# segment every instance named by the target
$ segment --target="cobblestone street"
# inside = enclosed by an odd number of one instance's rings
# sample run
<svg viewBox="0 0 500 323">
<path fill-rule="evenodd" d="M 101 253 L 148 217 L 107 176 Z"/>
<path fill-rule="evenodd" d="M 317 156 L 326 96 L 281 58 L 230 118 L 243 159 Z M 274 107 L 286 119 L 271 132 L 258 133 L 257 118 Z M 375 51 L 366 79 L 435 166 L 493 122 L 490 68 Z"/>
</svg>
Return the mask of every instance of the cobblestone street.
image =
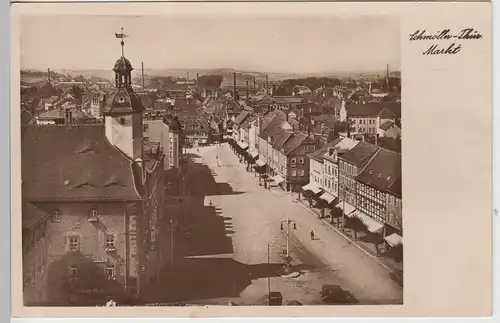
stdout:
<svg viewBox="0 0 500 323">
<path fill-rule="evenodd" d="M 389 270 L 380 265 L 376 260 L 351 244 L 312 214 L 294 201 L 296 196 L 275 187 L 269 190 L 259 186 L 258 179 L 253 172 L 246 171 L 246 166 L 240 163 L 228 145 L 189 149 L 188 154 L 190 161 L 188 165 L 186 197 L 181 203 L 182 211 L 177 212 L 174 222 L 178 224 L 174 230 L 174 252 L 170 254 L 170 227 L 166 222 L 159 248 L 167 251 L 162 256 L 165 266 L 164 270 L 166 274 L 158 286 L 163 301 L 196 304 L 226 304 L 230 300 L 240 304 L 266 304 L 268 290 L 282 292 L 284 302 L 296 300 L 304 304 L 321 304 L 319 293 L 322 283 L 337 284 L 352 292 L 360 304 L 387 304 L 402 303 L 402 287 L 391 279 Z M 293 269 L 301 274 L 295 278 L 285 278 L 278 275 L 278 269 L 283 262 L 286 248 L 286 237 L 279 224 L 287 218 L 297 223 L 297 230 L 290 229 L 290 253 Z M 315 231 L 317 238 L 312 241 L 309 236 L 311 228 Z M 182 234 L 188 230 L 192 236 L 188 239 Z M 268 242 L 270 251 L 268 260 Z"/>
</svg>

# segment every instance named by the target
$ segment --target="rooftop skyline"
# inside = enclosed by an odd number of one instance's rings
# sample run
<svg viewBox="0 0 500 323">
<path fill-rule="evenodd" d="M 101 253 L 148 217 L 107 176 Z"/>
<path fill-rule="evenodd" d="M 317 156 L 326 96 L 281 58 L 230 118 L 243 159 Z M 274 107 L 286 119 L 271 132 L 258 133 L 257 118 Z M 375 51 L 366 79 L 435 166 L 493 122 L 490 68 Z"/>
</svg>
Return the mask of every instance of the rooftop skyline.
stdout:
<svg viewBox="0 0 500 323">
<path fill-rule="evenodd" d="M 120 39 L 115 38 L 115 33 L 121 32 L 121 27 L 129 37 L 125 38 L 125 55 L 137 70 L 142 61 L 147 69 L 170 69 L 181 68 L 202 69 L 231 68 L 251 71 L 283 73 L 326 73 L 340 71 L 383 71 L 388 63 L 392 71 L 400 68 L 400 41 L 398 20 L 390 17 L 373 16 L 342 18 L 258 18 L 169 18 L 157 16 L 139 17 L 99 16 L 24 16 L 21 21 L 21 69 L 30 69 L 76 70 L 90 69 L 111 70 L 115 61 L 121 56 Z"/>
</svg>

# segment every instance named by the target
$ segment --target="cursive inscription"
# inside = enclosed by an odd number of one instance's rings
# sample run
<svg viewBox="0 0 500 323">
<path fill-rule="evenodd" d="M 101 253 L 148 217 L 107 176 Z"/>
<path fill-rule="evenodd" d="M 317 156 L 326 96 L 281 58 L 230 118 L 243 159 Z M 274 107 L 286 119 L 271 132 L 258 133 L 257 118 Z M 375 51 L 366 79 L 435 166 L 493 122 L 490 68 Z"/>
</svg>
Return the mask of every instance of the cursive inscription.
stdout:
<svg viewBox="0 0 500 323">
<path fill-rule="evenodd" d="M 426 30 L 417 30 L 409 35 L 409 41 L 449 41 L 451 42 L 443 45 L 438 43 L 431 44 L 427 49 L 422 52 L 422 55 L 453 55 L 457 54 L 463 49 L 463 43 L 458 41 L 479 40 L 483 38 L 483 35 L 478 31 L 473 28 L 467 28 L 454 32 L 449 29 L 443 29 L 433 33 Z"/>
</svg>

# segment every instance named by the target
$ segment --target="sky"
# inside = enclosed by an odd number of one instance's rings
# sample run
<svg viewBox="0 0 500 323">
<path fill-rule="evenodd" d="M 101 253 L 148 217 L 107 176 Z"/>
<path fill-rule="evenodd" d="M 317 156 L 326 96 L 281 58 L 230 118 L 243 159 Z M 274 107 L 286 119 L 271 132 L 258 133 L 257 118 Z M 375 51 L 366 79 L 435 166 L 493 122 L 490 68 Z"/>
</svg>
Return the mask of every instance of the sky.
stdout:
<svg viewBox="0 0 500 323">
<path fill-rule="evenodd" d="M 297 18 L 230 17 L 224 18 L 181 17 L 177 18 L 156 16 L 142 17 L 98 16 L 24 16 L 21 21 L 21 68 L 63 70 L 94 69 L 111 70 L 115 62 L 121 55 L 120 40 L 115 38 L 115 32 L 120 32 L 121 27 L 129 37 L 125 39 L 125 55 L 137 70 L 143 61 L 146 68 L 156 69 L 179 68 L 207 69 L 214 68 L 231 68 L 249 71 L 284 73 L 314 73 L 344 71 L 383 71 L 388 63 L 393 71 L 400 68 L 400 55 L 399 20 L 381 16 Z"/>
</svg>

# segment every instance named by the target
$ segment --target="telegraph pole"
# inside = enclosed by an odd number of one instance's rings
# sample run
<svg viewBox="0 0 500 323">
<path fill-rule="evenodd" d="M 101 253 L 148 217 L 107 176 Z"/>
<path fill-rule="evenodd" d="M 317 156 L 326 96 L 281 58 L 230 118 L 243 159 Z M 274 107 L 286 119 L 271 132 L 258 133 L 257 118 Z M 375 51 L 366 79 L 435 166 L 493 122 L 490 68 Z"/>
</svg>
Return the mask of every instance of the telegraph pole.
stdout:
<svg viewBox="0 0 500 323">
<path fill-rule="evenodd" d="M 267 246 L 268 248 L 268 269 L 271 269 L 270 262 L 270 244 L 271 242 L 269 241 Z M 271 281 L 270 277 L 270 273 L 269 271 L 268 278 L 268 295 L 270 295 L 271 290 L 270 279 Z"/>
<path fill-rule="evenodd" d="M 141 62 L 141 66 L 142 80 L 142 89 L 144 92 L 145 87 L 144 86 L 144 66 L 143 62 Z"/>
<path fill-rule="evenodd" d="M 174 224 L 172 218 L 170 221 L 170 228 L 171 242 L 170 240 L 171 246 L 170 245 L 171 254 L 171 269 L 172 279 L 174 275 Z"/>
</svg>

